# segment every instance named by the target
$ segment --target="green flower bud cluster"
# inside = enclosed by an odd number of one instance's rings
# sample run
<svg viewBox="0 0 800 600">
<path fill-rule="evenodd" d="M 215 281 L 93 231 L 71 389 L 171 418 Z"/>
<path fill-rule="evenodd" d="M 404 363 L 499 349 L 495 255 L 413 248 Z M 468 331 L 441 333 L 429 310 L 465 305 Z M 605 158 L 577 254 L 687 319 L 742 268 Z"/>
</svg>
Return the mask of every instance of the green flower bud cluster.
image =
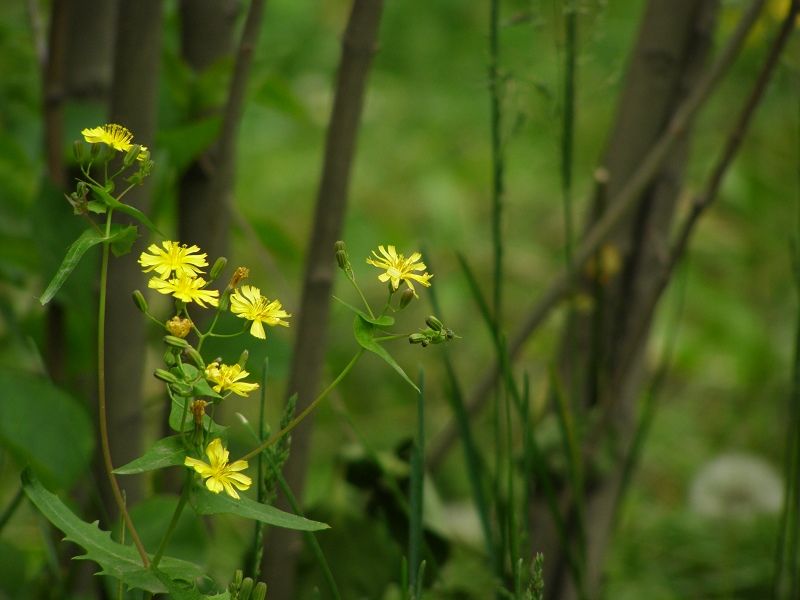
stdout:
<svg viewBox="0 0 800 600">
<path fill-rule="evenodd" d="M 454 339 L 459 337 L 451 329 L 447 328 L 434 316 L 428 316 L 425 321 L 428 327 L 418 333 L 411 334 L 408 341 L 412 344 L 421 344 L 424 348 L 431 344 L 437 344 Z"/>
<path fill-rule="evenodd" d="M 266 584 L 262 582 L 255 584 L 252 578 L 248 577 L 243 577 L 243 571 L 237 570 L 234 576 L 234 580 L 229 586 L 230 596 L 231 600 L 264 600 L 266 596 L 267 588 Z"/>
</svg>

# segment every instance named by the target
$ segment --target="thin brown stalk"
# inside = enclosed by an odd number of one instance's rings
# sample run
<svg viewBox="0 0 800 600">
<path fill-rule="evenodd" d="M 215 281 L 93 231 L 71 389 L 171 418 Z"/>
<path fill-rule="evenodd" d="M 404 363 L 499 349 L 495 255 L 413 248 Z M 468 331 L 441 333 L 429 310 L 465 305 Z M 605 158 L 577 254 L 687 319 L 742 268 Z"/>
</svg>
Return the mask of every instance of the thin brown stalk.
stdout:
<svg viewBox="0 0 800 600">
<path fill-rule="evenodd" d="M 309 239 L 297 334 L 286 395 L 298 393 L 297 410 L 303 412 L 315 397 L 324 361 L 335 263 L 332 246 L 341 236 L 347 203 L 348 191 L 370 66 L 378 44 L 378 32 L 383 9 L 383 0 L 354 0 L 342 42 L 342 55 L 338 72 L 333 106 L 326 138 L 322 173 L 317 196 L 313 228 Z M 300 539 L 289 529 L 276 529 L 267 540 L 267 546 L 276 548 L 274 552 L 267 551 L 262 571 L 269 582 L 271 595 L 281 598 L 291 598 Z M 293 432 L 292 454 L 287 464 L 286 480 L 296 495 L 301 497 L 307 465 L 313 415 Z M 281 498 L 278 506 L 286 506 L 285 500 Z"/>
</svg>

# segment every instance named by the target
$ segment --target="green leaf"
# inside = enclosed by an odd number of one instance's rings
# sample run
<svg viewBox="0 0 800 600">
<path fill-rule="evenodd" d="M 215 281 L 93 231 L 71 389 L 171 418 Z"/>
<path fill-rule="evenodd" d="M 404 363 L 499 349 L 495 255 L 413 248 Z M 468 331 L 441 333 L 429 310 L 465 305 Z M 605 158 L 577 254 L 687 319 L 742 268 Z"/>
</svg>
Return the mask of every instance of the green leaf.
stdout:
<svg viewBox="0 0 800 600">
<path fill-rule="evenodd" d="M 154 567 L 153 571 L 158 578 L 165 586 L 169 595 L 172 600 L 201 600 L 209 598 L 217 600 L 230 600 L 230 592 L 227 590 L 219 594 L 212 596 L 207 596 L 201 593 L 194 584 L 189 589 L 179 585 L 174 581 L 164 572 L 160 569 Z"/>
<path fill-rule="evenodd" d="M 284 512 L 274 507 L 262 504 L 243 496 L 238 499 L 233 498 L 224 493 L 214 493 L 203 487 L 196 486 L 191 490 L 190 501 L 196 512 L 201 515 L 222 514 L 233 514 L 283 528 L 305 531 L 315 531 L 329 529 L 328 525 Z"/>
<path fill-rule="evenodd" d="M 92 247 L 105 241 L 110 243 L 116 257 L 129 251 L 138 234 L 135 226 L 129 226 L 113 225 L 108 238 L 94 229 L 85 230 L 81 235 L 70 247 L 57 272 L 40 298 L 40 302 L 44 305 L 52 299 L 69 275 L 75 268 L 86 251 Z"/>
<path fill-rule="evenodd" d="M 162 237 L 166 237 L 154 225 L 147 216 L 134 207 L 123 203 L 114 198 L 102 187 L 95 184 L 88 184 L 95 196 L 112 208 L 129 215 L 142 223 L 155 233 Z"/>
<path fill-rule="evenodd" d="M 94 445 L 94 426 L 82 403 L 54 385 L 48 379 L 2 370 L 0 374 L 0 445 L 21 465 L 29 464 L 48 485 L 64 488 L 71 486 L 87 469 L 91 461 Z"/>
<path fill-rule="evenodd" d="M 391 327 L 395 323 L 395 319 L 389 315 L 384 315 L 378 318 L 371 317 L 355 307 L 347 303 L 335 296 L 332 296 L 342 304 L 358 315 L 367 322 L 381 328 Z"/>
<path fill-rule="evenodd" d="M 183 419 L 184 405 L 182 401 L 187 401 L 183 396 L 175 396 L 172 401 L 169 422 L 170 427 L 175 431 L 180 431 L 181 421 Z M 229 427 L 220 425 L 211 420 L 207 414 L 203 416 L 203 424 L 206 430 L 209 432 L 210 438 L 219 437 L 225 441 L 225 433 Z M 191 432 L 194 428 L 194 423 L 192 413 L 187 410 L 186 417 L 184 421 L 183 428 L 183 432 Z"/>
<path fill-rule="evenodd" d="M 120 228 L 120 230 L 109 238 L 111 245 L 111 250 L 116 258 L 129 253 L 132 246 L 138 236 L 138 230 L 136 226 L 132 225 L 128 225 Z"/>
<path fill-rule="evenodd" d="M 96 523 L 90 524 L 81 520 L 55 495 L 45 489 L 29 468 L 24 468 L 21 477 L 25 491 L 29 498 L 51 523 L 65 533 L 65 539 L 76 543 L 86 551 L 85 555 L 75 558 L 92 560 L 102 567 L 99 574 L 115 577 L 132 588 L 141 589 L 154 593 L 165 593 L 169 590 L 153 571 L 143 566 L 140 555 L 134 547 L 120 544 L 112 540 L 109 532 L 100 530 Z M 204 575 L 200 568 L 191 563 L 168 557 L 164 557 L 158 567 L 171 579 L 179 581 L 192 582 Z"/>
<path fill-rule="evenodd" d="M 381 345 L 373 340 L 373 336 L 376 326 L 369 322 L 359 315 L 354 320 L 353 328 L 355 337 L 359 344 L 366 349 L 376 354 L 382 358 L 396 371 L 419 393 L 419 389 L 403 370 Z"/>
<path fill-rule="evenodd" d="M 114 469 L 114 473 L 122 475 L 127 475 L 143 473 L 171 466 L 183 465 L 187 452 L 179 435 L 164 438 L 156 442 L 142 457 L 138 458 L 123 466 Z"/>
</svg>

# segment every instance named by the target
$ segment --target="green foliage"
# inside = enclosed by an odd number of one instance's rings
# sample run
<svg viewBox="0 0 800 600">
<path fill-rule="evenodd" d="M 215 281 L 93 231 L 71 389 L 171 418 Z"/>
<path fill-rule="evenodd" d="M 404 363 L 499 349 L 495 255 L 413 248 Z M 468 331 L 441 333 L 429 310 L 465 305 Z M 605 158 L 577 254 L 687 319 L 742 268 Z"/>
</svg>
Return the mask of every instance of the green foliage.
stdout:
<svg viewBox="0 0 800 600">
<path fill-rule="evenodd" d="M 83 474 L 89 465 L 94 447 L 93 425 L 83 405 L 71 396 L 44 378 L 3 371 L 0 375 L 0 406 L 3 416 L 0 420 L 0 445 L 21 465 L 29 465 L 45 483 L 53 487 L 68 488 Z M 42 427 L 47 427 L 48 435 L 41 435 Z"/>
<path fill-rule="evenodd" d="M 377 328 L 375 324 L 370 322 L 359 314 L 354 320 L 353 327 L 353 331 L 356 339 L 362 347 L 378 355 L 385 361 L 419 393 L 419 389 L 406 374 L 400 366 L 379 343 L 375 342 L 373 338 Z"/>
<path fill-rule="evenodd" d="M 118 578 L 130 587 L 149 591 L 153 593 L 164 593 L 168 589 L 153 571 L 142 566 L 141 558 L 133 546 L 125 546 L 113 541 L 109 532 L 101 531 L 96 524 L 89 524 L 80 519 L 56 496 L 46 490 L 30 469 L 26 468 L 22 473 L 23 486 L 28 497 L 47 518 L 65 534 L 65 539 L 76 543 L 85 550 L 86 554 L 78 558 L 93 560 L 101 567 L 100 573 Z M 191 582 L 203 576 L 203 572 L 195 565 L 187 562 L 166 557 L 160 564 L 160 568 L 170 579 Z"/>
<path fill-rule="evenodd" d="M 50 301 L 73 271 L 87 250 L 100 243 L 110 243 L 116 256 L 127 253 L 138 235 L 136 226 L 130 226 L 112 225 L 109 237 L 94 229 L 87 229 L 81 235 L 70 247 L 61 265 L 39 300 L 43 305 Z"/>
<path fill-rule="evenodd" d="M 329 528 L 328 525 L 283 512 L 271 506 L 264 505 L 244 497 L 237 499 L 231 498 L 225 494 L 216 494 L 203 487 L 195 487 L 192 491 L 190 501 L 196 512 L 202 515 L 231 514 L 258 521 L 271 525 L 302 531 L 317 531 Z"/>
</svg>

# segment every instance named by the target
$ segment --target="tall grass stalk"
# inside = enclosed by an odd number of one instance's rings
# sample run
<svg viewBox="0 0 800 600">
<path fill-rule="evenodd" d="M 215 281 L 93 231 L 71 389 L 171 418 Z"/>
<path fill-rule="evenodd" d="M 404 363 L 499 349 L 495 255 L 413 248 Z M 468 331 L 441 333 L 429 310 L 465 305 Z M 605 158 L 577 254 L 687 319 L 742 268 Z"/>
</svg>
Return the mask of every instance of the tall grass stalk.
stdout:
<svg viewBox="0 0 800 600">
<path fill-rule="evenodd" d="M 419 571 L 422 555 L 424 463 L 425 426 L 424 421 L 424 371 L 420 368 L 418 383 L 419 390 L 417 406 L 417 414 L 418 428 L 414 445 L 412 450 L 410 480 L 409 548 L 408 552 L 410 567 L 410 577 L 409 586 L 416 590 L 421 589 L 422 582 L 418 580 Z"/>
<path fill-rule="evenodd" d="M 448 352 L 445 348 L 443 359 L 449 385 L 446 395 L 454 414 L 458 433 L 463 448 L 471 494 L 478 514 L 487 554 L 494 576 L 500 576 L 500 566 L 491 526 L 490 513 L 484 485 L 485 462 L 474 440 L 469 419 L 460 384 Z M 429 293 L 434 313 L 438 315 L 443 315 L 435 289 L 431 287 Z M 459 256 L 463 268 L 467 267 L 463 259 Z M 479 296 L 482 309 L 487 308 Z M 488 318 L 488 310 L 483 315 Z"/>
</svg>

